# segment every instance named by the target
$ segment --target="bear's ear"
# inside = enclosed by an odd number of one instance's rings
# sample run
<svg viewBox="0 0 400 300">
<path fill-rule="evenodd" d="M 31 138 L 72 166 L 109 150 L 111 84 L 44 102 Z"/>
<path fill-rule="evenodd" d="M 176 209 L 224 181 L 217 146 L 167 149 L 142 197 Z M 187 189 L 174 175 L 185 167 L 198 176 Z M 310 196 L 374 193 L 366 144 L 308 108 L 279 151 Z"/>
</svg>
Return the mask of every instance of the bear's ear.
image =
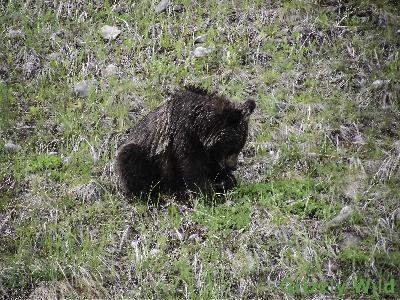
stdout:
<svg viewBox="0 0 400 300">
<path fill-rule="evenodd" d="M 248 120 L 250 116 L 253 112 L 256 107 L 255 101 L 252 99 L 250 99 L 241 105 L 241 110 L 243 118 L 246 122 Z"/>
</svg>

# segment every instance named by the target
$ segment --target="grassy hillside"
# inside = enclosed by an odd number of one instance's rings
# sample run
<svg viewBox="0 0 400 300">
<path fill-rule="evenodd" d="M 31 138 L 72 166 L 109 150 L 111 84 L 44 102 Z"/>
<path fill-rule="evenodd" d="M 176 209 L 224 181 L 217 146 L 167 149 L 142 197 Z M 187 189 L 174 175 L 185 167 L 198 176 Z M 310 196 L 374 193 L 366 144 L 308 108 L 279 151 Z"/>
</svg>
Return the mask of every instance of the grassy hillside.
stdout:
<svg viewBox="0 0 400 300">
<path fill-rule="evenodd" d="M 155 299 L 298 298 L 320 299 L 353 298 L 400 298 L 400 60 L 400 8 L 396 1 L 234 1 L 176 1 L 165 7 L 153 1 L 17 1 L 0 1 L 0 298 L 110 298 Z M 208 202 L 200 196 L 185 204 L 165 194 L 158 205 L 123 198 L 114 188 L 113 161 L 117 147 L 138 119 L 166 99 L 170 93 L 187 84 L 195 84 L 221 93 L 239 101 L 251 96 L 257 100 L 257 109 L 251 120 L 249 140 L 240 158 L 239 187 L 225 196 L 225 201 Z M 104 25 L 114 26 L 114 37 L 104 39 L 102 29 Z"/>
</svg>

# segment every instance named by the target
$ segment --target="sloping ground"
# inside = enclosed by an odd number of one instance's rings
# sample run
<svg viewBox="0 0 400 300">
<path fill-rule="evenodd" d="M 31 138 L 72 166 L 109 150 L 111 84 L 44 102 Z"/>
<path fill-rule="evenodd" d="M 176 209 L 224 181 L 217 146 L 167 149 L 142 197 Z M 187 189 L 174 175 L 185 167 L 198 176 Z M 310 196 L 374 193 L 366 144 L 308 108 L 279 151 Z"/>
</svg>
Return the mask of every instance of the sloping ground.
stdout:
<svg viewBox="0 0 400 300">
<path fill-rule="evenodd" d="M 233 1 L 184 1 L 166 6 L 148 1 L 95 4 L 84 1 L 12 1 L 0 4 L 0 116 L 0 294 L 4 298 L 27 297 L 39 299 L 60 297 L 79 298 L 260 298 L 270 299 L 289 298 L 331 299 L 347 297 L 400 298 L 400 143 L 399 138 L 400 28 L 399 7 L 392 1 Z M 221 202 L 210 204 L 199 196 L 189 206 L 165 196 L 159 206 L 123 199 L 113 187 L 112 162 L 117 147 L 129 129 L 140 117 L 163 101 L 169 92 L 189 83 L 216 90 L 237 100 L 251 96 L 256 98 L 258 107 L 251 124 L 250 138 L 241 158 L 240 186 Z M 114 26 L 109 40 L 102 38 L 104 25 Z"/>
</svg>

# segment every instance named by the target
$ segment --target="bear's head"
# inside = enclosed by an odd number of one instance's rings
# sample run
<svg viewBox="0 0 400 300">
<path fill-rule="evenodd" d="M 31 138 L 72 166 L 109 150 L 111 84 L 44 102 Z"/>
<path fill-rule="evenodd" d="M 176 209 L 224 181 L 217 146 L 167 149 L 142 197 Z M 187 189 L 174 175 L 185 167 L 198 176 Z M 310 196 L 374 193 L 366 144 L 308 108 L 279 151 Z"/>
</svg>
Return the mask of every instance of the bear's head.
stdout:
<svg viewBox="0 0 400 300">
<path fill-rule="evenodd" d="M 238 155 L 243 148 L 247 139 L 248 131 L 248 125 L 250 116 L 253 112 L 256 106 L 255 101 L 251 99 L 238 106 L 229 101 L 225 101 L 218 109 L 214 110 L 214 114 L 208 119 L 206 129 L 200 139 L 210 158 L 218 163 L 220 168 L 229 171 L 234 171 L 237 167 Z"/>
</svg>

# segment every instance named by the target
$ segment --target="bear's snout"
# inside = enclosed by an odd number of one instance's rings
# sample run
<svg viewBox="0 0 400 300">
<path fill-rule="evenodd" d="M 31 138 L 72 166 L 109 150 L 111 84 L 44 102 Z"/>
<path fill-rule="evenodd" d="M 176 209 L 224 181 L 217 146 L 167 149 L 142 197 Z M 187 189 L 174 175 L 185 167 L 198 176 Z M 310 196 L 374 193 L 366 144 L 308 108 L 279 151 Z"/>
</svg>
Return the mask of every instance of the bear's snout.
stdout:
<svg viewBox="0 0 400 300">
<path fill-rule="evenodd" d="M 233 154 L 226 156 L 224 159 L 224 168 L 228 170 L 233 171 L 237 170 L 238 158 L 238 154 Z"/>
</svg>

